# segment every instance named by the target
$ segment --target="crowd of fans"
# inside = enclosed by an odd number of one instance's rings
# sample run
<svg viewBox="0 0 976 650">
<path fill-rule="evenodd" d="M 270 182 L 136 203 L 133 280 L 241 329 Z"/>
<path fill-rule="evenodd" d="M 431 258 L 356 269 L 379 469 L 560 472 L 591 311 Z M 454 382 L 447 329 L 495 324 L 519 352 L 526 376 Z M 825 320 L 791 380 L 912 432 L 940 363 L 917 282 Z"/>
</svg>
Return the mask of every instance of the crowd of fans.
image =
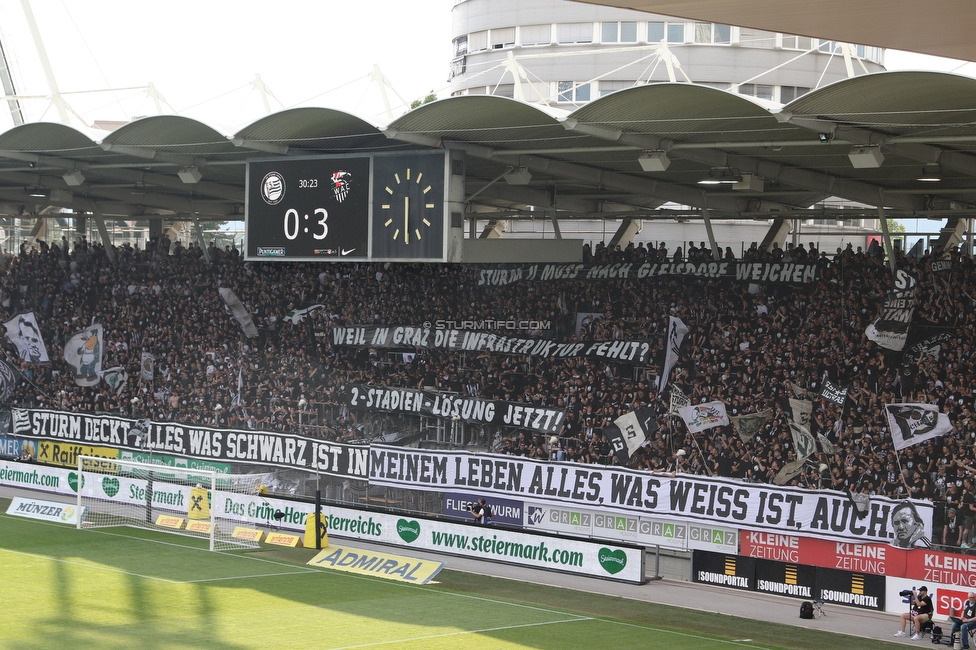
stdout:
<svg viewBox="0 0 976 650">
<path fill-rule="evenodd" d="M 212 426 L 300 432 L 345 441 L 359 439 L 373 417 L 402 427 L 387 416 L 348 409 L 341 395 L 350 384 L 423 388 L 566 409 L 565 425 L 557 437 L 526 430 L 468 427 L 465 438 L 498 452 L 587 463 L 618 463 L 601 431 L 617 417 L 645 406 L 656 410 L 658 428 L 627 464 L 638 469 L 682 471 L 770 483 L 796 454 L 789 426 L 791 396 L 812 400 L 812 433 L 823 434 L 838 453 L 818 452 L 790 484 L 892 496 L 931 499 L 942 505 L 936 527 L 951 545 L 970 545 L 976 535 L 976 490 L 971 469 L 976 429 L 973 353 L 976 341 L 976 264 L 956 250 L 914 257 L 896 251 L 896 265 L 919 279 L 914 325 L 949 333 L 940 351 L 912 363 L 870 341 L 865 334 L 892 285 L 891 270 L 878 247 L 820 252 L 813 243 L 769 250 L 754 244 L 741 256 L 748 261 L 792 261 L 818 265 L 818 279 L 805 285 L 767 284 L 663 276 L 652 279 L 528 281 L 502 286 L 478 286 L 475 266 L 441 264 L 245 262 L 236 248 L 184 246 L 163 237 L 141 247 L 117 246 L 111 260 L 102 245 L 83 239 L 26 247 L 6 259 L 0 282 L 0 319 L 33 311 L 51 361 L 31 364 L 6 340 L 7 358 L 24 376 L 8 405 L 106 413 Z M 415 349 L 397 351 L 333 346 L 331 328 L 350 325 L 418 325 L 435 320 L 548 320 L 552 329 L 534 334 L 556 339 L 648 341 L 652 360 L 645 366 L 584 358 L 562 359 Z M 690 435 L 680 419 L 669 414 L 669 388 L 659 392 L 669 315 L 679 317 L 690 329 L 668 382 L 697 403 L 721 399 L 731 416 L 773 409 L 773 418 L 747 442 L 729 425 Z M 951 418 L 954 433 L 895 454 L 882 406 L 898 402 L 935 403 Z M 61 355 L 67 338 L 95 321 L 104 325 L 103 368 L 124 367 L 130 378 L 115 391 L 106 384 L 79 387 Z M 585 263 L 711 260 L 711 251 L 690 241 L 686 250 L 638 245 L 612 251 L 601 244 L 584 250 Z M 248 339 L 219 296 L 221 286 L 234 290 L 253 317 L 260 336 Z M 849 388 L 844 406 L 819 397 L 824 380 Z M 139 378 L 143 353 L 154 355 L 153 379 Z M 298 322 L 285 316 L 310 305 L 322 305 Z M 947 271 L 932 272 L 934 259 L 949 260 Z M 580 314 L 591 315 L 580 329 Z M 722 259 L 736 259 L 729 248 Z"/>
</svg>

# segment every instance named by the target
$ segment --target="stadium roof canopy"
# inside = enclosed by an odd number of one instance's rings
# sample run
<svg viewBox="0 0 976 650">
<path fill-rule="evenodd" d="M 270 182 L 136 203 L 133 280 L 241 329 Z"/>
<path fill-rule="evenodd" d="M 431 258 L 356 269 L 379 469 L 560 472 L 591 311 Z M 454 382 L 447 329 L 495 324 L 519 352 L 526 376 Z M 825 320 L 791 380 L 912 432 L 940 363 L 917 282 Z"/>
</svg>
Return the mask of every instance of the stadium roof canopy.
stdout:
<svg viewBox="0 0 976 650">
<path fill-rule="evenodd" d="M 319 108 L 292 109 L 265 117 L 234 134 L 223 134 L 195 120 L 172 116 L 148 117 L 122 127 L 97 142 L 76 129 L 52 123 L 28 123 L 0 134 L 0 213 L 17 216 L 71 216 L 67 211 L 90 213 L 109 219 L 170 218 L 243 219 L 246 159 L 256 157 L 354 153 L 440 147 L 466 151 L 466 210 L 516 218 L 531 215 L 552 218 L 674 218 L 678 212 L 724 219 L 811 218 L 818 200 L 834 196 L 864 205 L 866 218 L 878 218 L 877 206 L 884 206 L 888 217 L 968 217 L 976 215 L 976 80 L 952 74 L 924 72 L 892 72 L 854 77 L 809 93 L 783 108 L 771 109 L 743 95 L 685 83 L 643 85 L 604 96 L 568 114 L 496 96 L 460 96 L 425 104 L 382 128 L 347 113 Z M 919 180 L 925 174 L 939 181 Z"/>
<path fill-rule="evenodd" d="M 771 31 L 902 50 L 976 62 L 976 41 L 972 37 L 972 29 L 976 22 L 976 4 L 969 0 L 944 0 L 922 4 L 914 0 L 814 0 L 579 0 L 585 3 L 632 9 L 668 16 L 747 27 Z"/>
</svg>

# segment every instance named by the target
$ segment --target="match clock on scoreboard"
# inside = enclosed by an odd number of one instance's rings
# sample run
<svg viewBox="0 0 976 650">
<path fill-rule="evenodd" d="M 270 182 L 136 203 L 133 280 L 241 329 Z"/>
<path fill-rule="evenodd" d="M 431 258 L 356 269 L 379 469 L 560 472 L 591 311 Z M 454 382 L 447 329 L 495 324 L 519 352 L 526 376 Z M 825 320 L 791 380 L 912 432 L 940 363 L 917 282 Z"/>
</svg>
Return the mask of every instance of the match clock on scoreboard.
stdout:
<svg viewBox="0 0 976 650">
<path fill-rule="evenodd" d="M 429 260 L 443 260 L 445 255 L 445 200 L 446 157 L 443 151 L 374 156 L 373 170 L 372 257 L 386 259 Z"/>
<path fill-rule="evenodd" d="M 254 260 L 333 261 L 368 258 L 370 155 L 354 157 L 282 158 L 271 160 L 253 160 L 248 162 L 245 221 L 245 258 Z"/>
</svg>

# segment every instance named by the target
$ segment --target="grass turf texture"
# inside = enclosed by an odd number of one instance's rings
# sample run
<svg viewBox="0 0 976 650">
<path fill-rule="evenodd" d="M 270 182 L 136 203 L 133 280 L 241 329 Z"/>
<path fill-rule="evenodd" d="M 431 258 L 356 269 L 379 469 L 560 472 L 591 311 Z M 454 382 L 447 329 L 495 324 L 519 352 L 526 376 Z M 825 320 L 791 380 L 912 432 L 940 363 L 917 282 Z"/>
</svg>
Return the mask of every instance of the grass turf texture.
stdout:
<svg viewBox="0 0 976 650">
<path fill-rule="evenodd" d="M 423 587 L 304 566 L 315 552 L 299 548 L 240 553 L 211 553 L 195 539 L 125 528 L 87 531 L 0 514 L 0 600 L 3 604 L 0 647 L 17 650 L 39 648 L 194 648 L 222 650 L 249 648 L 530 648 L 551 649 L 574 648 L 665 648 L 669 650 L 752 648 L 822 648 L 826 647 L 891 648 L 886 642 L 845 638 L 824 632 L 720 616 L 694 617 L 687 610 L 444 570 L 438 577 L 439 584 Z M 5 512 L 9 501 L 0 498 L 0 512 Z"/>
</svg>

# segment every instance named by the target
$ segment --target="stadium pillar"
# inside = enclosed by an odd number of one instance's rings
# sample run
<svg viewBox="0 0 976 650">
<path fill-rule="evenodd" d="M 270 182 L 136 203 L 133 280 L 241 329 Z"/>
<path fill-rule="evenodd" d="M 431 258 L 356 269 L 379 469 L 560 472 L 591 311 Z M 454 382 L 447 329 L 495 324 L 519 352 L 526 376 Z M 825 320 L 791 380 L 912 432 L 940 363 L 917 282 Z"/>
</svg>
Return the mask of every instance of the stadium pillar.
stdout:
<svg viewBox="0 0 976 650">
<path fill-rule="evenodd" d="M 103 216 L 99 208 L 96 207 L 93 213 L 93 217 L 105 250 L 106 254 L 110 261 L 115 262 L 113 245 L 109 237 Z"/>
<path fill-rule="evenodd" d="M 315 549 L 320 550 L 322 541 L 321 530 L 321 491 L 317 487 L 315 494 L 315 512 L 314 516 L 315 526 Z"/>
<path fill-rule="evenodd" d="M 888 259 L 892 278 L 894 281 L 896 270 L 896 262 L 887 222 L 884 206 L 884 193 L 883 189 L 879 189 L 879 198 L 877 208 L 882 234 L 882 240 L 885 253 Z"/>
</svg>

